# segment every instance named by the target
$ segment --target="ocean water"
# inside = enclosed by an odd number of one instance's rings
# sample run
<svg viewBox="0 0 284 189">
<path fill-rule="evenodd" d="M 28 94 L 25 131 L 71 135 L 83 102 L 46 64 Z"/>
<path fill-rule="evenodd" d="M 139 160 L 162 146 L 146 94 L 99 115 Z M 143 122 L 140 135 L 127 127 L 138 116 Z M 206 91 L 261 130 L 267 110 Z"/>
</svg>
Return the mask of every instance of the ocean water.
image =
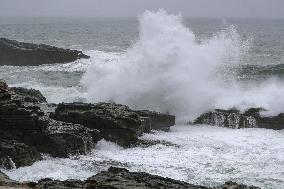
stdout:
<svg viewBox="0 0 284 189">
<path fill-rule="evenodd" d="M 284 111 L 284 33 L 284 20 L 268 19 L 226 19 L 182 18 L 182 16 L 171 15 L 162 10 L 157 12 L 148 11 L 136 18 L 119 19 L 111 18 L 0 18 L 0 36 L 21 41 L 49 44 L 61 47 L 81 50 L 92 57 L 65 64 L 17 67 L 9 66 L 0 66 L 0 78 L 6 80 L 10 86 L 19 86 L 38 89 L 47 97 L 48 102 L 54 103 L 80 101 L 84 102 L 113 101 L 139 109 L 148 109 L 171 113 L 177 115 L 177 123 L 193 120 L 201 113 L 216 108 L 230 108 L 234 107 L 244 110 L 250 107 L 262 107 L 266 109 L 265 115 L 275 115 Z M 85 156 L 71 157 L 67 159 L 47 158 L 29 167 L 25 167 L 5 172 L 12 178 L 18 180 L 36 180 L 46 177 L 64 180 L 70 178 L 84 179 L 111 165 L 126 167 L 134 171 L 143 171 L 190 182 L 212 186 L 228 180 L 233 180 L 266 188 L 284 188 L 284 132 L 261 129 L 244 129 L 236 130 L 206 126 L 173 126 L 170 132 L 156 132 L 141 136 L 145 140 L 165 140 L 173 145 L 160 144 L 148 147 L 140 147 L 125 149 L 106 141 L 100 141 L 92 153 Z"/>
</svg>

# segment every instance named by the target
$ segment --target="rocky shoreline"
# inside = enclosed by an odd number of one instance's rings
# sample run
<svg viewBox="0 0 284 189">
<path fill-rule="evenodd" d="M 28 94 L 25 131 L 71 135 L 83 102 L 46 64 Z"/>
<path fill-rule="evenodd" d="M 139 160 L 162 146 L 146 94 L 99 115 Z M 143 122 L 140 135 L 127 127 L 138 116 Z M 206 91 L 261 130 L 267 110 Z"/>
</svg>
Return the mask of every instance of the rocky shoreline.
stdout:
<svg viewBox="0 0 284 189">
<path fill-rule="evenodd" d="M 24 66 L 37 66 L 42 64 L 65 63 L 72 62 L 78 59 L 83 58 L 91 58 L 86 55 L 81 51 L 67 49 L 59 48 L 52 46 L 42 44 L 38 44 L 19 42 L 15 40 L 12 40 L 4 38 L 0 38 L 0 65 Z"/>
<path fill-rule="evenodd" d="M 16 181 L 11 180 L 4 174 L 0 172 L 0 188 L 3 187 L 12 189 L 13 188 L 36 189 L 260 189 L 257 187 L 244 185 L 233 182 L 227 182 L 224 184 L 213 188 L 197 185 L 191 184 L 184 182 L 168 178 L 166 178 L 142 172 L 131 172 L 126 169 L 122 168 L 110 167 L 107 171 L 103 171 L 91 177 L 84 181 L 76 180 L 69 180 L 63 181 L 47 179 L 42 179 L 36 183 L 30 182 L 21 183 Z"/>
<path fill-rule="evenodd" d="M 158 130 L 169 131 L 171 126 L 175 126 L 175 116 L 146 110 L 132 110 L 128 106 L 112 103 L 106 103 L 104 102 L 92 104 L 82 103 L 74 103 L 48 104 L 45 98 L 39 91 L 32 89 L 9 87 L 4 81 L 0 81 L 0 168 L 9 169 L 32 165 L 33 163 L 42 159 L 42 154 L 48 154 L 54 157 L 66 158 L 72 155 L 85 154 L 91 151 L 95 146 L 97 142 L 103 138 L 106 140 L 114 142 L 124 147 L 140 145 L 139 136 L 152 130 Z M 121 168 L 110 168 L 109 170 L 98 174 L 84 181 L 56 181 L 48 179 L 41 180 L 37 183 L 19 183 L 11 180 L 1 172 L 0 177 L 0 186 L 8 186 L 16 188 L 23 186 L 27 188 L 197 188 L 207 188 L 209 187 L 197 186 L 166 178 L 156 176 L 145 173 L 133 173 Z M 257 108 L 253 108 L 243 113 L 237 110 L 217 110 L 203 114 L 195 120 L 195 124 L 208 124 L 232 128 L 246 128 L 257 127 L 271 129 L 283 129 L 284 118 L 283 114 L 273 117 L 264 117 L 259 114 L 262 109 Z M 215 188 L 256 188 L 237 184 L 232 182 L 229 182 L 224 185 Z"/>
<path fill-rule="evenodd" d="M 49 105 L 43 95 L 38 91 L 33 89 L 15 88 L 9 88 L 4 81 L 0 81 L 0 133 L 2 137 L 0 139 L 0 167 L 8 169 L 24 166 L 28 166 L 41 159 L 41 153 L 48 154 L 54 157 L 59 157 L 63 158 L 72 155 L 85 154 L 91 151 L 99 140 L 103 138 L 110 141 L 115 142 L 120 145 L 126 147 L 132 146 L 139 143 L 138 137 L 144 133 L 149 132 L 153 129 L 167 130 L 175 124 L 175 116 L 148 111 L 135 111 L 126 106 L 112 103 L 99 103 L 95 104 L 77 103 L 64 104 L 54 105 L 55 111 L 49 111 Z"/>
</svg>

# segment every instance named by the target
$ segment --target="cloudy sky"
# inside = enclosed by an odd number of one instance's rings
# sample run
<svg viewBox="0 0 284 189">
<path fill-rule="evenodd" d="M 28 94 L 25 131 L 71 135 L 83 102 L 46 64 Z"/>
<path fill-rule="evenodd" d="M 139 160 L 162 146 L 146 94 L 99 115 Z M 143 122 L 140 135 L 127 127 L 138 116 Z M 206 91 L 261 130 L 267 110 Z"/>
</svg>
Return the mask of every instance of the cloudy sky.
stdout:
<svg viewBox="0 0 284 189">
<path fill-rule="evenodd" d="M 146 10 L 155 10 L 161 8 L 163 8 L 169 12 L 174 13 L 180 13 L 185 16 L 192 17 L 253 17 L 276 18 L 284 18 L 284 0 L 0 0 L 0 16 L 64 16 L 80 16 L 121 17 L 132 17 L 137 15 Z"/>
</svg>

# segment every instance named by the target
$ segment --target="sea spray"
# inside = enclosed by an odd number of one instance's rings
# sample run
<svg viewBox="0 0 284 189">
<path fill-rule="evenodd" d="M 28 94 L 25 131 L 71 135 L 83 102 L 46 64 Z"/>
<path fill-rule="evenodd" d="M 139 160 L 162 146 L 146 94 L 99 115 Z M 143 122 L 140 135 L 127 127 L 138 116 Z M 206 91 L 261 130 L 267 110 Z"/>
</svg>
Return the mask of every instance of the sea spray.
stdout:
<svg viewBox="0 0 284 189">
<path fill-rule="evenodd" d="M 112 61 L 99 63 L 93 62 L 89 67 L 82 80 L 82 84 L 87 88 L 87 98 L 89 102 L 106 101 L 113 101 L 117 103 L 127 104 L 133 108 L 154 110 L 164 112 L 168 112 L 176 115 L 178 121 L 185 121 L 192 120 L 200 114 L 215 108 L 221 108 L 225 109 L 236 108 L 243 110 L 252 107 L 262 107 L 268 110 L 265 114 L 271 115 L 283 112 L 284 100 L 281 100 L 284 89 L 283 81 L 276 78 L 269 78 L 268 80 L 257 83 L 253 81 L 248 81 L 244 83 L 238 82 L 236 73 L 232 67 L 239 67 L 242 63 L 242 58 L 247 55 L 250 45 L 250 39 L 242 39 L 239 35 L 234 26 L 229 26 L 217 33 L 212 37 L 208 39 L 199 41 L 191 30 L 183 25 L 182 18 L 179 16 L 167 14 L 163 9 L 157 12 L 146 11 L 143 15 L 139 17 L 140 26 L 139 31 L 139 37 L 136 43 L 117 59 Z"/>
<path fill-rule="evenodd" d="M 145 109 L 149 109 L 164 112 L 169 112 L 178 116 L 179 120 L 191 118 L 209 109 L 215 108 L 216 102 L 216 97 L 222 94 L 224 89 L 221 68 L 228 62 L 239 63 L 243 44 L 233 27 L 220 32 L 211 39 L 201 42 L 197 42 L 195 35 L 191 30 L 183 25 L 181 17 L 167 14 L 163 9 L 156 12 L 146 11 L 143 15 L 139 17 L 140 27 L 139 39 L 120 59 L 114 62 L 106 63 L 93 63 L 88 69 L 82 81 L 83 85 L 88 88 L 88 97 L 90 101 L 115 101 L 115 102 L 129 105 L 134 108 Z"/>
</svg>

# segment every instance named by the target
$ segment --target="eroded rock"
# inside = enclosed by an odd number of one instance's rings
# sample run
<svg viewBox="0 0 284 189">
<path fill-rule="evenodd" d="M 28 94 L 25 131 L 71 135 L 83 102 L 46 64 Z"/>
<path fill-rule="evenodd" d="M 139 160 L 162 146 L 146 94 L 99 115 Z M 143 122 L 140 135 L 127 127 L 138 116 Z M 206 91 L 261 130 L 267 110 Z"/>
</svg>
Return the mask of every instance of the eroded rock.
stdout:
<svg viewBox="0 0 284 189">
<path fill-rule="evenodd" d="M 70 155 L 84 154 L 90 151 L 94 146 L 97 141 L 101 139 L 99 131 L 85 127 L 79 124 L 65 123 L 61 121 L 57 121 L 50 118 L 46 113 L 41 110 L 39 103 L 44 102 L 45 100 L 40 92 L 35 90 L 30 89 L 14 88 L 10 89 L 3 81 L 0 84 L 1 89 L 0 94 L 4 94 L 0 100 L 0 132 L 1 136 L 0 141 L 0 164 L 2 168 L 11 168 L 29 165 L 42 158 L 41 157 L 40 153 L 47 153 L 55 157 L 67 157 Z"/>
<path fill-rule="evenodd" d="M 282 113 L 276 116 L 262 116 L 260 112 L 265 110 L 261 108 L 251 108 L 246 111 L 242 113 L 238 110 L 223 110 L 217 109 L 211 112 L 208 112 L 203 114 L 196 119 L 194 123 L 197 124 L 206 124 L 218 126 L 222 127 L 237 128 L 259 128 L 274 129 L 278 130 L 280 129 L 284 129 L 284 114 Z"/>
<path fill-rule="evenodd" d="M 150 132 L 151 129 L 161 129 L 168 130 L 169 126 L 174 125 L 174 116 L 147 111 L 136 111 L 132 110 L 127 106 L 118 104 L 110 103 L 99 103 L 95 104 L 77 103 L 62 103 L 57 106 L 55 113 L 51 115 L 51 117 L 58 120 L 72 123 L 81 124 L 87 127 L 97 129 L 100 131 L 105 139 L 119 143 L 120 145 L 127 146 L 136 142 L 141 134 L 145 132 Z"/>
</svg>

